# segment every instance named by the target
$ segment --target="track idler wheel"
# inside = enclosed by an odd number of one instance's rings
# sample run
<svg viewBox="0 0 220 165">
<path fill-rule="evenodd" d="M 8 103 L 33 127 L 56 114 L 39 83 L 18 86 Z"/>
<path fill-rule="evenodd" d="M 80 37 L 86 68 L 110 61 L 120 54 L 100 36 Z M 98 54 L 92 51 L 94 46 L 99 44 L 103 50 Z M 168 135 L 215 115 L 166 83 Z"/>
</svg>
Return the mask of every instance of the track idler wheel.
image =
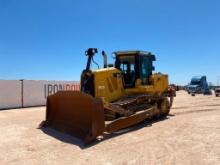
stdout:
<svg viewBox="0 0 220 165">
<path fill-rule="evenodd" d="M 170 103 L 168 99 L 169 98 L 164 98 L 159 102 L 158 107 L 160 110 L 161 116 L 165 116 L 169 114 L 170 110 Z"/>
</svg>

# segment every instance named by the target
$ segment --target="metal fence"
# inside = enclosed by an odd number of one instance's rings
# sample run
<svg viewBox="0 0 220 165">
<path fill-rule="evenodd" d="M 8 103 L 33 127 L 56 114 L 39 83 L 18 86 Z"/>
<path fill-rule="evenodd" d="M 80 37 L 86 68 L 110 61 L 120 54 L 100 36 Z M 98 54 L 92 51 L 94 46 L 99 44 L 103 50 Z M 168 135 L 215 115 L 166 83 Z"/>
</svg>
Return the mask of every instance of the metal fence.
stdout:
<svg viewBox="0 0 220 165">
<path fill-rule="evenodd" d="M 79 90 L 80 86 L 78 81 L 48 81 L 42 80 L 38 81 L 34 80 L 0 80 L 0 109 L 21 108 L 25 107 L 38 106 L 44 106 L 46 103 L 46 97 L 57 92 L 58 91 L 59 91 Z"/>
</svg>

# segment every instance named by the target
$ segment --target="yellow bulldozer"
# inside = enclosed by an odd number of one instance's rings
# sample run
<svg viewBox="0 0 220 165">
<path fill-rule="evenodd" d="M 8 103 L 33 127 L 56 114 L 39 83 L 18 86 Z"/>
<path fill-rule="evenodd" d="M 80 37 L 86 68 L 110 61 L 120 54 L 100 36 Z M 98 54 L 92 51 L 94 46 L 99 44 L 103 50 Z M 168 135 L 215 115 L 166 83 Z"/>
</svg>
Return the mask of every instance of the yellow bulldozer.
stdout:
<svg viewBox="0 0 220 165">
<path fill-rule="evenodd" d="M 85 143 L 89 143 L 105 133 L 112 133 L 149 119 L 168 115 L 173 101 L 173 90 L 169 88 L 167 75 L 159 73 L 153 73 L 154 68 L 153 63 L 156 59 L 152 53 L 143 51 L 120 51 L 114 52 L 115 58 L 115 64 L 113 65 L 107 64 L 107 58 L 106 54 L 103 50 L 102 52 L 104 64 L 103 68 L 95 70 L 91 70 L 91 64 L 92 62 L 96 63 L 93 58 L 96 53 L 98 52 L 96 48 L 89 48 L 85 53 L 88 58 L 86 69 L 82 71 L 81 78 L 81 91 L 61 91 L 47 98 L 46 119 L 41 125 L 43 127 L 47 126 L 72 135 L 81 139 Z"/>
</svg>

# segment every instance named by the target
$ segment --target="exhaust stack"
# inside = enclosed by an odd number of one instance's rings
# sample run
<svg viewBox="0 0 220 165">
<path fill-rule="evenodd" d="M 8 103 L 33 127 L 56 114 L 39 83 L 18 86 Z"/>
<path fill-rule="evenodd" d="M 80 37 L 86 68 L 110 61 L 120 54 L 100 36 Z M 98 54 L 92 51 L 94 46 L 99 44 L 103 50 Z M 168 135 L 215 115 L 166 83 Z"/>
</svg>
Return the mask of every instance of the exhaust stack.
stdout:
<svg viewBox="0 0 220 165">
<path fill-rule="evenodd" d="M 104 68 L 107 68 L 107 56 L 105 52 L 106 51 L 102 51 L 103 60 L 104 64 Z"/>
</svg>

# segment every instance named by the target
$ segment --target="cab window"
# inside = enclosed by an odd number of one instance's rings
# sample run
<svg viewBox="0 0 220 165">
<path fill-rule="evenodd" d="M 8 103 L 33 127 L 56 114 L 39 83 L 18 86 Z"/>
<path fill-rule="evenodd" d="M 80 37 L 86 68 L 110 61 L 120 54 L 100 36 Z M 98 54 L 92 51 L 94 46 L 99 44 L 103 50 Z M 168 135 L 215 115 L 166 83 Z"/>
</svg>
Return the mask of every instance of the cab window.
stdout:
<svg viewBox="0 0 220 165">
<path fill-rule="evenodd" d="M 122 72 L 123 74 L 124 79 L 125 87 L 130 87 L 134 86 L 135 80 L 135 56 L 120 56 L 122 57 L 118 57 L 117 61 L 117 65 Z"/>
<path fill-rule="evenodd" d="M 150 63 L 151 65 L 149 58 L 147 57 L 142 57 L 141 64 L 141 72 L 140 77 L 143 85 L 144 85 L 148 84 L 149 80 L 148 82 L 150 74 L 151 73 L 150 68 L 151 68 Z"/>
</svg>

